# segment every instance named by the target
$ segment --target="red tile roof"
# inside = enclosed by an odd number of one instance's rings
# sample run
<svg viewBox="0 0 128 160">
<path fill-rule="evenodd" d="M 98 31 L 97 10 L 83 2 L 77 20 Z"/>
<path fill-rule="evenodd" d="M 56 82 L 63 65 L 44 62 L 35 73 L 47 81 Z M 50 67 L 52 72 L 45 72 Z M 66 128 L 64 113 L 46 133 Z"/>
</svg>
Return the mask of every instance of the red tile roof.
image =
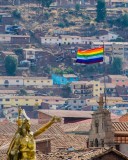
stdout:
<svg viewBox="0 0 128 160">
<path fill-rule="evenodd" d="M 38 111 L 51 116 L 64 117 L 70 117 L 85 118 L 92 118 L 92 115 L 93 111 L 81 111 L 67 110 L 38 110 Z"/>
<path fill-rule="evenodd" d="M 126 113 L 126 114 L 122 116 L 119 118 L 119 122 L 128 122 L 128 113 Z"/>
</svg>

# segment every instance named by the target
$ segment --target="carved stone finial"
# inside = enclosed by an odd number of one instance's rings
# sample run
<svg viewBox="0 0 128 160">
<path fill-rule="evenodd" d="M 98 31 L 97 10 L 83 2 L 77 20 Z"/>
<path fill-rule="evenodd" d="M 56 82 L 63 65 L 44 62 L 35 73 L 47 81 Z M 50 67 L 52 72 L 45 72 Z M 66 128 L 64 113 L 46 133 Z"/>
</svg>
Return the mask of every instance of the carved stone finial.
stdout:
<svg viewBox="0 0 128 160">
<path fill-rule="evenodd" d="M 102 109 L 104 104 L 103 97 L 103 95 L 100 95 L 99 100 L 99 102 L 97 102 L 99 105 L 99 109 Z"/>
</svg>

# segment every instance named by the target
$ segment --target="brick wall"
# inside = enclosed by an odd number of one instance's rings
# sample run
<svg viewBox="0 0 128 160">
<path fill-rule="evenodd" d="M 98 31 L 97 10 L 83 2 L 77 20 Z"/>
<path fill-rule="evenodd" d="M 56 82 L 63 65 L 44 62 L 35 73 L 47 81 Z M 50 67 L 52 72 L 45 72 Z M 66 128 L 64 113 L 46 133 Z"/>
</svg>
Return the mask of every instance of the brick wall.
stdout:
<svg viewBox="0 0 128 160">
<path fill-rule="evenodd" d="M 52 117 L 40 112 L 38 112 L 38 123 L 40 124 L 44 124 L 50 121 Z"/>
<path fill-rule="evenodd" d="M 49 140 L 44 140 L 42 141 L 36 142 L 36 149 L 39 151 L 44 154 L 47 154 L 51 152 L 51 141 Z"/>
</svg>

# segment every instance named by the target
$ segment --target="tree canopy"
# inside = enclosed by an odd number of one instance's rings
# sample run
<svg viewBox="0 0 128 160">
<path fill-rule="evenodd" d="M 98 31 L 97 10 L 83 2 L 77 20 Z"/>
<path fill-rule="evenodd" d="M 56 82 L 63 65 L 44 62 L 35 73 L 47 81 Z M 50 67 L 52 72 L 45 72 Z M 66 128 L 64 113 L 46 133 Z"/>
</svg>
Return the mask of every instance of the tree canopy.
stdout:
<svg viewBox="0 0 128 160">
<path fill-rule="evenodd" d="M 17 61 L 14 57 L 10 56 L 7 56 L 5 59 L 5 67 L 7 74 L 12 76 L 13 74 L 14 76 L 17 68 Z"/>
<path fill-rule="evenodd" d="M 97 7 L 96 5 L 97 9 L 96 7 L 97 14 L 96 21 L 99 22 L 103 22 L 106 18 L 106 8 L 105 1 L 103 0 L 98 0 L 97 3 Z"/>
<path fill-rule="evenodd" d="M 50 7 L 50 6 L 53 1 L 54 0 L 38 0 L 41 4 L 43 7 Z"/>
<path fill-rule="evenodd" d="M 122 27 L 128 27 L 128 14 L 126 14 L 122 15 L 119 19 L 118 18 L 116 23 L 118 23 L 116 24 Z"/>
<path fill-rule="evenodd" d="M 113 62 L 110 69 L 112 75 L 113 74 L 121 74 L 122 68 L 122 62 L 121 58 L 117 57 L 116 56 L 113 60 Z"/>
</svg>

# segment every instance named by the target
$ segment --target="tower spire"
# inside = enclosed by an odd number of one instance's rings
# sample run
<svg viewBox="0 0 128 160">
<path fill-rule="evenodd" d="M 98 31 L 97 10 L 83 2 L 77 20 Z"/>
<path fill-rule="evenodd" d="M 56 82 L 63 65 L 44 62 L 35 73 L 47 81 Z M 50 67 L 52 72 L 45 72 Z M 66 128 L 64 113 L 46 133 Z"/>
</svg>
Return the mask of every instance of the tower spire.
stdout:
<svg viewBox="0 0 128 160">
<path fill-rule="evenodd" d="M 99 104 L 99 109 L 103 109 L 104 102 L 103 97 L 103 95 L 100 95 L 99 100 L 97 103 Z"/>
</svg>

